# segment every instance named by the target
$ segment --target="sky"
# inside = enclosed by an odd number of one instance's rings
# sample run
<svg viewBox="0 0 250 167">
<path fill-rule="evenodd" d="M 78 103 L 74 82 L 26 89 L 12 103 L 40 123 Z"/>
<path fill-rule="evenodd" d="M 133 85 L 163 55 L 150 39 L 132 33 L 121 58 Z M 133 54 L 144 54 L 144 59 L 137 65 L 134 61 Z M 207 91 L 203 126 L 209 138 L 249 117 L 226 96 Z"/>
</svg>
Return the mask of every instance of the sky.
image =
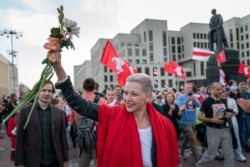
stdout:
<svg viewBox="0 0 250 167">
<path fill-rule="evenodd" d="M 211 16 L 211 11 L 214 7 L 223 17 L 224 21 L 236 17 L 244 17 L 250 13 L 248 0 L 157 0 L 7 0 L 0 0 L 0 31 L 9 30 L 14 30 L 17 32 L 22 32 L 23 36 L 19 39 L 13 38 L 13 49 L 18 52 L 16 57 L 13 59 L 19 71 L 19 82 L 31 88 L 39 80 L 41 72 L 44 67 L 41 63 L 46 57 L 46 50 L 42 47 L 47 40 L 51 28 L 59 25 L 57 17 L 58 14 L 56 8 L 63 4 L 64 8 L 64 14 L 66 18 L 76 21 L 80 29 L 80 38 L 75 37 L 73 41 L 76 50 L 71 50 L 63 49 L 62 57 L 62 62 L 68 75 L 73 79 L 73 66 L 82 64 L 86 60 L 90 60 L 90 53 L 91 49 L 100 38 L 112 38 L 119 33 L 128 33 L 145 19 L 154 19 L 167 20 L 168 26 L 168 30 L 175 30 L 179 32 L 180 28 L 191 22 L 200 23 L 208 23 Z M 11 40 L 5 36 L 0 36 L 0 53 L 11 61 L 11 56 L 7 54 L 7 50 L 11 50 Z M 56 82 L 57 78 L 54 75 L 51 81 Z"/>
</svg>

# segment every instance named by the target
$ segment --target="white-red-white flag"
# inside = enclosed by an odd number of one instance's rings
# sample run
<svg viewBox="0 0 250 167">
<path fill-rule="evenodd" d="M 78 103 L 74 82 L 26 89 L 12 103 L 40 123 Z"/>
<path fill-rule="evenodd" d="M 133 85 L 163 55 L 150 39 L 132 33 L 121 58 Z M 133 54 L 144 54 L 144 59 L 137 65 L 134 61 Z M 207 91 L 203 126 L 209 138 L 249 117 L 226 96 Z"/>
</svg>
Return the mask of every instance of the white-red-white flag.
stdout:
<svg viewBox="0 0 250 167">
<path fill-rule="evenodd" d="M 194 48 L 193 50 L 192 57 L 193 60 L 203 61 L 207 61 L 209 58 L 211 56 L 216 53 L 213 51 L 202 49 L 198 48 Z"/>
<path fill-rule="evenodd" d="M 218 67 L 220 76 L 219 81 L 223 86 L 227 84 L 224 71 L 223 70 L 220 64 L 221 63 L 218 63 Z"/>
</svg>

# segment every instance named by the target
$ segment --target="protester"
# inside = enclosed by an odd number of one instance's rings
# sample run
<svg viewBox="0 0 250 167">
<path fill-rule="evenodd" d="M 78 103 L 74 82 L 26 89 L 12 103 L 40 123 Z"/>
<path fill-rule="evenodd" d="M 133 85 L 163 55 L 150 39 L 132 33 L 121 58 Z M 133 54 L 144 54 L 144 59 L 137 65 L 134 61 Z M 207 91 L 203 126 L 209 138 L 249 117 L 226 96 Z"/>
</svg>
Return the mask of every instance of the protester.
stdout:
<svg viewBox="0 0 250 167">
<path fill-rule="evenodd" d="M 196 132 L 196 136 L 199 141 L 201 148 L 202 146 L 201 153 L 204 153 L 207 148 L 206 130 L 206 127 L 204 123 L 198 119 L 198 112 L 200 111 L 200 107 L 196 107 L 196 116 L 197 114 L 196 123 L 196 129 L 195 127 Z M 210 96 L 206 93 L 206 88 L 205 86 L 201 86 L 198 90 L 198 91 L 196 95 L 200 103 L 202 104 L 204 100 L 208 97 Z M 195 87 L 193 87 L 193 91 L 195 92 L 196 91 Z"/>
<path fill-rule="evenodd" d="M 121 102 L 123 99 L 122 93 L 123 94 L 122 86 L 118 85 L 115 85 L 114 91 L 115 91 L 116 100 L 119 102 Z"/>
<path fill-rule="evenodd" d="M 59 98 L 58 97 L 60 96 L 57 96 L 51 100 L 51 104 L 59 109 L 63 111 L 63 108 L 61 103 L 60 102 Z M 67 133 L 67 128 L 69 124 L 68 125 L 66 114 L 64 114 L 65 116 L 65 121 L 66 133 L 66 137 L 68 142 L 68 146 L 69 144 Z"/>
<path fill-rule="evenodd" d="M 197 97 L 193 95 L 193 84 L 189 82 L 186 82 L 184 86 L 184 91 L 185 93 L 180 95 L 177 100 L 177 104 L 181 110 L 182 114 L 180 121 L 181 126 L 184 132 L 184 138 L 181 147 L 181 153 L 182 159 L 186 159 L 184 152 L 186 147 L 189 142 L 190 144 L 191 150 L 193 154 L 196 161 L 200 158 L 197 148 L 195 144 L 195 138 L 194 133 L 196 121 L 196 107 L 200 107 L 200 103 L 197 98 Z"/>
<path fill-rule="evenodd" d="M 242 161 L 240 162 L 245 162 L 246 160 L 246 159 L 242 152 L 242 146 L 240 140 L 239 133 L 239 129 L 237 120 L 235 115 L 232 116 L 234 117 L 231 118 L 233 129 L 234 134 L 236 142 L 236 149 L 235 151 L 237 160 Z M 238 113 L 238 108 L 235 100 L 234 99 L 229 97 L 229 93 L 227 92 L 223 92 L 221 96 L 221 98 L 225 99 L 227 102 L 227 104 L 228 108 L 232 109 L 234 113 L 235 114 L 237 115 Z"/>
<path fill-rule="evenodd" d="M 92 102 L 94 102 L 97 98 L 96 103 L 100 105 L 101 104 L 107 104 L 105 99 L 99 95 L 97 94 L 95 94 L 95 82 L 93 78 L 86 78 L 83 82 L 83 89 L 82 98 L 83 98 Z M 80 167 L 89 167 L 91 159 L 95 160 L 94 161 L 95 166 L 96 164 L 96 148 L 93 148 L 89 151 L 85 149 L 81 148 L 83 149 L 80 149 L 79 166 Z M 77 123 L 76 125 L 78 126 L 79 115 L 76 111 L 75 113 L 73 113 L 77 119 L 76 122 Z M 97 128 L 95 127 L 94 127 L 95 129 Z"/>
<path fill-rule="evenodd" d="M 2 96 L 2 105 L 3 109 L 2 107 L 3 110 L 1 114 L 0 115 L 2 115 L 2 119 L 6 118 L 8 114 L 8 112 L 7 105 L 9 101 L 7 97 L 6 99 L 6 95 L 4 93 Z M 8 122 L 7 120 L 5 123 L 6 130 L 7 130 L 7 126 Z"/>
<path fill-rule="evenodd" d="M 7 104 L 6 108 L 7 112 L 6 111 L 5 116 L 9 115 L 15 108 L 17 105 L 17 95 L 15 93 L 11 93 L 10 98 Z M 9 121 L 10 120 L 6 121 L 6 132 L 8 128 L 8 123 Z"/>
<path fill-rule="evenodd" d="M 3 124 L 2 123 L 3 113 L 6 107 L 4 102 L 3 101 L 2 97 L 0 97 L 0 125 Z M 0 126 L 0 130 L 1 130 L 1 126 Z"/>
<path fill-rule="evenodd" d="M 202 105 L 198 114 L 198 119 L 206 123 L 207 128 L 206 129 L 206 133 L 207 137 L 208 147 L 207 151 L 203 154 L 202 158 L 196 163 L 196 167 L 203 167 L 207 166 L 216 156 L 219 147 L 221 144 L 224 155 L 225 160 L 224 161 L 224 166 L 227 167 L 233 167 L 234 165 L 234 157 L 233 152 L 231 132 L 230 125 L 230 120 L 229 120 L 234 114 L 227 109 L 227 104 L 226 100 L 222 99 L 221 100 L 222 86 L 219 82 L 214 82 L 211 86 L 211 96 L 206 99 L 202 104 Z"/>
<path fill-rule="evenodd" d="M 111 106 L 94 104 L 84 99 L 79 95 L 75 91 L 70 80 L 67 76 L 61 63 L 61 55 L 58 51 L 56 54 L 57 59 L 54 68 L 58 78 L 57 88 L 62 90 L 64 96 L 70 106 L 79 113 L 88 117 L 98 122 L 97 137 L 97 151 L 98 167 L 115 167 L 119 166 L 140 167 L 147 166 L 168 167 L 176 167 L 179 161 L 177 140 L 174 128 L 170 120 L 167 119 L 154 109 L 154 108 L 150 103 L 153 87 L 152 79 L 148 75 L 139 73 L 128 76 L 124 92 L 124 105 Z"/>
<path fill-rule="evenodd" d="M 113 89 L 109 88 L 110 89 L 106 89 L 106 95 L 105 93 L 107 104 L 110 106 L 119 105 L 120 104 L 116 98 L 115 97 L 115 91 Z"/>
<path fill-rule="evenodd" d="M 153 92 L 152 91 L 151 102 L 151 103 L 156 110 L 161 113 L 163 113 L 163 110 L 162 105 L 161 105 L 156 102 L 157 101 L 156 96 L 157 95 Z"/>
<path fill-rule="evenodd" d="M 250 145 L 248 141 L 250 134 L 250 115 L 240 106 L 238 106 L 238 110 L 239 110 L 238 114 L 236 116 L 238 122 L 239 130 L 239 135 L 241 142 L 241 143 L 244 148 L 246 152 L 250 152 Z M 240 82 L 237 88 L 237 84 L 235 81 L 230 87 L 230 97 L 235 99 L 235 100 L 243 98 L 246 99 L 250 99 L 250 93 L 247 92 L 246 82 Z"/>
<path fill-rule="evenodd" d="M 164 112 L 162 112 L 164 116 L 165 116 L 171 120 L 175 128 L 177 136 L 177 139 L 179 139 L 179 138 L 181 131 L 178 124 L 177 120 L 180 120 L 182 114 L 183 113 L 180 111 L 184 109 L 179 109 L 178 105 L 175 102 L 175 97 L 173 92 L 169 92 L 165 93 L 165 104 L 162 105 L 163 111 Z"/>
<path fill-rule="evenodd" d="M 32 105 L 27 106 L 20 111 L 18 121 L 16 136 L 17 136 L 16 149 L 15 165 L 18 167 L 68 167 L 68 162 L 69 158 L 68 151 L 68 146 L 66 137 L 65 124 L 65 115 L 63 111 L 51 105 L 50 103 L 52 96 L 55 91 L 53 83 L 50 81 L 46 81 L 41 89 L 39 93 L 37 104 L 36 104 L 26 128 L 24 130 L 24 126 L 26 122 L 31 109 Z"/>
<path fill-rule="evenodd" d="M 239 98 L 238 100 L 237 98 L 237 103 L 242 109 L 248 113 L 250 113 L 250 100 L 249 99 Z"/>
<path fill-rule="evenodd" d="M 104 98 L 106 96 L 104 94 L 99 92 L 99 85 L 96 81 L 95 84 L 94 90 L 95 94 L 100 96 Z"/>
<path fill-rule="evenodd" d="M 10 159 L 11 161 L 15 161 L 15 157 L 16 141 L 16 131 L 17 127 L 16 127 L 18 119 L 18 113 L 17 113 L 12 117 L 11 117 L 8 123 L 7 132 L 8 137 L 10 137 L 11 141 L 11 148 Z"/>
</svg>

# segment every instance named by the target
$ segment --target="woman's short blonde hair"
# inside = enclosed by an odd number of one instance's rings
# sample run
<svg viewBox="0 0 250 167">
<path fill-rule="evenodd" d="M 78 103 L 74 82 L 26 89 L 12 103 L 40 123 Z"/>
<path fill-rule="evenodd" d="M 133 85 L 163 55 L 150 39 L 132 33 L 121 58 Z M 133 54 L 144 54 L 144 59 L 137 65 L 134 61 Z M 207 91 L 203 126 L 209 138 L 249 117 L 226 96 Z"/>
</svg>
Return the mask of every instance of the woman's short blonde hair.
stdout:
<svg viewBox="0 0 250 167">
<path fill-rule="evenodd" d="M 149 75 L 142 73 L 135 73 L 137 74 L 130 75 L 126 80 L 126 82 L 134 82 L 139 83 L 142 87 L 143 92 L 148 95 L 148 94 L 152 94 L 153 90 L 153 83 L 152 79 Z"/>
</svg>

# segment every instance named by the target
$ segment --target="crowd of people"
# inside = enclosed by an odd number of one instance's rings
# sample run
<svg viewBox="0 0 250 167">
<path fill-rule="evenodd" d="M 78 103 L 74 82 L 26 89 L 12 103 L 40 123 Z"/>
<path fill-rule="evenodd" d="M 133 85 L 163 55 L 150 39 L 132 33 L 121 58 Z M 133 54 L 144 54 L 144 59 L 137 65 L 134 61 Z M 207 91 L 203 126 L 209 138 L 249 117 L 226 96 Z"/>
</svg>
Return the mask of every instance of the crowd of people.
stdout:
<svg viewBox="0 0 250 167">
<path fill-rule="evenodd" d="M 145 74 L 139 73 L 129 76 L 124 87 L 117 85 L 100 93 L 98 89 L 99 85 L 91 78 L 86 78 L 83 82 L 83 89 L 81 94 L 75 90 L 61 63 L 61 54 L 57 53 L 57 60 L 54 67 L 59 81 L 55 85 L 50 81 L 45 82 L 39 93 L 38 100 L 33 113 L 29 116 L 32 105 L 29 105 L 21 110 L 6 122 L 6 132 L 11 140 L 11 152 L 10 159 L 17 167 L 68 167 L 69 157 L 68 151 L 69 147 L 78 149 L 77 129 L 79 117 L 83 116 L 95 121 L 96 145 L 91 151 L 83 149 L 79 150 L 79 167 L 89 167 L 92 159 L 95 166 L 102 167 L 128 166 L 135 167 L 155 167 L 176 166 L 181 162 L 185 163 L 186 158 L 193 158 L 196 167 L 205 167 L 213 159 L 224 160 L 224 165 L 228 167 L 234 166 L 234 157 L 241 162 L 246 162 L 245 154 L 250 152 L 250 96 L 248 83 L 231 80 L 226 87 L 217 82 L 213 82 L 209 85 L 197 87 L 191 82 L 186 82 L 182 89 L 170 88 L 162 91 L 154 90 L 152 78 Z M 6 117 L 18 104 L 19 100 L 15 94 L 11 94 L 7 100 L 3 95 L 0 101 L 0 119 Z M 187 147 L 191 149 L 193 157 L 186 155 Z M 62 90 L 60 95 L 54 95 L 55 88 Z M 28 118 L 29 120 L 28 126 L 23 128 Z M 95 104 L 96 96 L 100 96 Z"/>
</svg>

